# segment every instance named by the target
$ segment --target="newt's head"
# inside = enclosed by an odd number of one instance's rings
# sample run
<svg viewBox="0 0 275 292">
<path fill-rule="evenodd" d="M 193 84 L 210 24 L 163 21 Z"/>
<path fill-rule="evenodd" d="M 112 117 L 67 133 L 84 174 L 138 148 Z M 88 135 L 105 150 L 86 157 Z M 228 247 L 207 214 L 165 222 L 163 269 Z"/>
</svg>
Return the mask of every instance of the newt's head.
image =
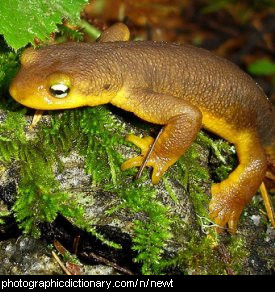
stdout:
<svg viewBox="0 0 275 292">
<path fill-rule="evenodd" d="M 107 103 L 110 101 L 113 95 L 113 87 L 109 79 L 104 70 L 100 65 L 97 58 L 91 55 L 84 43 L 68 43 L 66 44 L 53 45 L 40 49 L 36 50 L 29 48 L 24 51 L 21 57 L 21 66 L 20 70 L 10 86 L 10 93 L 13 98 L 20 103 L 28 107 L 44 110 L 49 110 L 73 108 L 84 106 L 94 106 Z"/>
</svg>

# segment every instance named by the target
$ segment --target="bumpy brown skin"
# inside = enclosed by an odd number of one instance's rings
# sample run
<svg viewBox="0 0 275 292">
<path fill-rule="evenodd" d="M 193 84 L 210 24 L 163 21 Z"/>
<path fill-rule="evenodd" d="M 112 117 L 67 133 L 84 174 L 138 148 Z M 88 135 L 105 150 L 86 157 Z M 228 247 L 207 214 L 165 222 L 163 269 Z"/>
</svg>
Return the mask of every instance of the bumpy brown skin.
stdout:
<svg viewBox="0 0 275 292">
<path fill-rule="evenodd" d="M 146 165 L 153 167 L 152 183 L 157 183 L 165 171 L 180 158 L 194 140 L 200 128 L 203 127 L 235 144 L 239 160 L 239 165 L 226 180 L 212 187 L 212 199 L 210 205 L 210 215 L 218 225 L 223 226 L 228 223 L 230 231 L 234 232 L 241 212 L 260 186 L 266 171 L 266 157 L 262 144 L 274 144 L 274 111 L 260 87 L 250 77 L 229 61 L 216 56 L 205 50 L 186 45 L 157 42 L 109 42 L 105 34 L 101 43 L 72 43 L 53 45 L 36 51 L 28 49 L 21 58 L 22 68 L 11 85 L 10 93 L 16 100 L 27 106 L 39 109 L 60 109 L 109 103 L 135 114 L 146 121 L 166 126 L 160 136 Z M 153 139 L 147 137 L 142 139 L 131 134 L 127 139 L 142 148 L 142 155 L 127 161 L 122 165 L 122 169 L 141 165 Z M 54 98 L 49 90 L 50 85 L 62 83 L 70 87 L 70 93 L 63 99 Z M 118 39 L 110 37 L 110 41 Z"/>
</svg>

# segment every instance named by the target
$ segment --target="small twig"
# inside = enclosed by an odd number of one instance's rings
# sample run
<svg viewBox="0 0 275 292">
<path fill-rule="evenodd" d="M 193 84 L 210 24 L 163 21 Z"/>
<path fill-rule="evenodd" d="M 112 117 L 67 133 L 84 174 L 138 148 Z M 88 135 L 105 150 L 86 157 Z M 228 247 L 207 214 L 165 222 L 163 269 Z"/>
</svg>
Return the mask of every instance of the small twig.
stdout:
<svg viewBox="0 0 275 292">
<path fill-rule="evenodd" d="M 136 275 L 133 272 L 126 268 L 122 267 L 115 263 L 110 261 L 107 259 L 95 254 L 96 253 L 91 252 L 87 253 L 88 252 L 82 252 L 81 255 L 88 258 L 92 258 L 99 262 L 111 267 L 116 270 L 125 274 L 130 275 Z"/>
<path fill-rule="evenodd" d="M 57 240 L 54 240 L 53 242 L 54 246 L 59 253 L 64 257 L 65 254 L 68 253 L 69 253 L 67 249 Z"/>
<path fill-rule="evenodd" d="M 138 171 L 138 172 L 135 177 L 135 179 L 139 179 L 140 178 L 145 167 L 151 155 L 156 143 L 164 129 L 164 126 L 159 132 L 157 136 L 151 146 L 149 150 L 146 155 L 144 160 Z"/>
<path fill-rule="evenodd" d="M 67 275 L 72 275 L 65 266 L 54 251 L 52 251 L 52 255 L 57 262 L 63 270 Z"/>
<path fill-rule="evenodd" d="M 54 241 L 54 245 L 57 250 L 63 257 L 66 263 L 66 265 L 65 265 L 68 269 L 69 273 L 70 273 L 73 275 L 79 275 L 80 271 L 81 268 L 79 264 L 76 264 L 72 262 L 68 261 L 65 260 L 65 256 L 71 254 L 59 241 L 55 240 Z M 73 249 L 75 252 L 75 254 L 78 250 L 78 247 L 80 236 L 77 236 L 74 238 Z"/>
</svg>

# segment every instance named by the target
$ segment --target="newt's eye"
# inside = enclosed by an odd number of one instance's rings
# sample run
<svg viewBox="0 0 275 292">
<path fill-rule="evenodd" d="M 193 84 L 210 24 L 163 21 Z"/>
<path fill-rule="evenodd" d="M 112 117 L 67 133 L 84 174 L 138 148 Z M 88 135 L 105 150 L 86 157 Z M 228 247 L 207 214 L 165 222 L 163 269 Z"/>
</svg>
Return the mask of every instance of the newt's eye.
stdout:
<svg viewBox="0 0 275 292">
<path fill-rule="evenodd" d="M 62 83 L 57 83 L 59 84 L 55 84 L 50 87 L 50 91 L 53 96 L 57 98 L 65 98 L 68 94 L 70 90 L 70 88 L 66 85 Z"/>
</svg>

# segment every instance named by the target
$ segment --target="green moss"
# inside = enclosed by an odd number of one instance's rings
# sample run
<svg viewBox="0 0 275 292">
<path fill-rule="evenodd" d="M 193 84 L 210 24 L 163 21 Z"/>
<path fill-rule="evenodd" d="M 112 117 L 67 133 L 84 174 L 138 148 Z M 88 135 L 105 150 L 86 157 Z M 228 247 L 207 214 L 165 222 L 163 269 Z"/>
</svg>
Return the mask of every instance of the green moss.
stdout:
<svg viewBox="0 0 275 292">
<path fill-rule="evenodd" d="M 162 180 L 165 188 L 166 190 L 169 194 L 171 198 L 174 202 L 175 203 L 179 203 L 178 197 L 177 196 L 174 191 L 172 186 L 171 185 L 171 184 L 167 178 L 167 176 L 165 175 Z"/>
<path fill-rule="evenodd" d="M 208 211 L 207 207 L 209 202 L 209 198 L 205 192 L 203 188 L 203 182 L 208 181 L 210 179 L 208 171 L 205 167 L 201 166 L 199 158 L 200 158 L 198 146 L 197 144 L 193 144 L 188 151 L 186 156 L 185 154 L 179 161 L 181 168 L 188 170 L 187 172 L 188 176 L 187 181 L 188 179 L 189 186 L 188 190 L 194 207 L 197 215 L 204 216 L 208 217 Z"/>
<path fill-rule="evenodd" d="M 161 261 L 165 246 L 167 245 L 167 241 L 172 238 L 171 229 L 171 215 L 169 215 L 169 209 L 162 204 L 156 197 L 156 192 L 153 187 L 147 185 L 144 183 L 136 182 L 129 185 L 125 184 L 116 190 L 118 195 L 120 195 L 126 202 L 125 208 L 129 209 L 131 212 L 140 213 L 145 213 L 147 217 L 146 221 L 138 220 L 134 220 L 134 228 L 133 228 L 135 235 L 133 239 L 134 244 L 133 249 L 139 252 L 136 261 L 142 263 L 142 270 L 143 274 L 157 274 L 161 273 Z"/>
<path fill-rule="evenodd" d="M 208 275 L 221 275 L 226 274 L 225 267 L 224 263 L 221 260 L 216 250 L 212 246 L 213 242 L 211 238 L 207 237 L 202 237 L 194 233 L 192 235 L 186 244 L 183 250 L 179 252 L 178 257 L 178 261 L 181 265 L 185 266 L 185 273 L 189 274 Z"/>
<path fill-rule="evenodd" d="M 133 230 L 135 235 L 133 239 L 134 244 L 133 249 L 138 251 L 137 261 L 143 263 L 142 272 L 145 274 L 155 274 L 160 272 L 158 266 L 168 239 L 171 238 L 169 212 L 168 208 L 163 206 L 160 201 L 156 199 L 156 192 L 154 188 L 147 183 L 148 179 L 148 171 L 146 171 L 141 179 L 135 182 L 129 183 L 129 179 L 131 179 L 134 171 L 122 172 L 120 168 L 123 158 L 117 149 L 121 145 L 129 145 L 124 139 L 123 131 L 124 125 L 120 122 L 104 107 L 84 109 L 80 122 L 82 132 L 86 134 L 86 146 L 87 151 L 79 151 L 85 156 L 86 170 L 92 177 L 93 184 L 100 185 L 103 190 L 114 193 L 120 197 L 123 201 L 121 205 L 110 211 L 114 212 L 120 209 L 125 209 L 131 212 L 146 214 L 146 222 L 139 220 L 135 220 Z M 91 118 L 94 116 L 98 117 L 95 119 Z"/>
<path fill-rule="evenodd" d="M 25 233 L 31 233 L 35 238 L 40 236 L 39 224 L 43 222 L 52 222 L 56 217 L 58 211 L 61 213 L 64 206 L 60 207 L 60 202 L 68 201 L 68 195 L 64 193 L 53 192 L 52 190 L 47 191 L 46 189 L 41 190 L 35 185 L 28 184 L 27 186 L 21 186 L 18 190 L 18 198 L 14 206 L 13 205 L 13 210 L 16 214 L 16 218 L 20 226 Z"/>
<path fill-rule="evenodd" d="M 26 140 L 25 136 L 23 132 L 24 122 L 23 113 L 26 111 L 21 111 L 20 113 L 16 113 L 10 112 L 7 113 L 6 122 L 0 125 L 0 155 L 2 163 L 9 163 L 13 159 L 19 159 L 20 155 L 22 154 L 20 150 L 26 145 Z"/>
<path fill-rule="evenodd" d="M 230 242 L 227 246 L 228 252 L 230 253 L 231 259 L 229 265 L 236 274 L 240 274 L 243 273 L 243 266 L 246 260 L 250 253 L 246 246 L 246 241 L 243 236 L 235 235 L 230 238 Z"/>
<path fill-rule="evenodd" d="M 8 51 L 8 49 L 6 45 L 0 43 L 1 44 L 0 49 L 0 97 L 3 93 L 3 92 L 7 91 L 10 83 L 13 77 L 16 73 L 17 72 L 19 67 L 18 62 L 18 54 L 13 52 Z"/>
<path fill-rule="evenodd" d="M 79 149 L 80 153 L 85 156 L 86 168 L 87 173 L 91 175 L 93 184 L 97 185 L 106 183 L 110 183 L 110 189 L 111 185 L 115 186 L 119 177 L 122 179 L 123 174 L 120 169 L 120 165 L 123 160 L 122 155 L 115 149 L 120 145 L 125 143 L 122 133 L 123 129 L 123 124 L 117 121 L 111 113 L 104 107 L 97 107 L 95 108 L 87 108 L 83 110 L 79 121 L 82 134 L 85 138 L 82 142 L 86 144 L 84 148 L 82 144 Z"/>
<path fill-rule="evenodd" d="M 5 121 L 0 124 L 0 161 L 8 165 L 8 163 L 17 164 L 20 170 L 20 180 L 18 190 L 18 197 L 13 209 L 16 214 L 16 218 L 21 228 L 27 233 L 31 233 L 37 237 L 39 234 L 39 224 L 42 222 L 50 222 L 54 220 L 58 213 L 71 217 L 79 217 L 83 212 L 80 207 L 76 206 L 73 201 L 68 200 L 68 194 L 60 190 L 58 182 L 55 179 L 53 172 L 53 166 L 56 160 L 56 156 L 54 152 L 47 142 L 41 143 L 39 139 L 35 139 L 32 141 L 28 141 L 24 132 L 24 128 L 26 124 L 24 116 L 25 110 L 16 112 L 7 112 Z"/>
<path fill-rule="evenodd" d="M 81 266 L 81 264 L 76 256 L 76 255 L 69 253 L 71 252 L 66 251 L 63 257 L 64 262 L 66 262 Z"/>
<path fill-rule="evenodd" d="M 4 211 L 0 210 L 0 225 L 3 224 L 5 224 L 5 218 L 9 216 L 10 216 L 10 212 L 7 210 L 2 210 Z"/>
</svg>

